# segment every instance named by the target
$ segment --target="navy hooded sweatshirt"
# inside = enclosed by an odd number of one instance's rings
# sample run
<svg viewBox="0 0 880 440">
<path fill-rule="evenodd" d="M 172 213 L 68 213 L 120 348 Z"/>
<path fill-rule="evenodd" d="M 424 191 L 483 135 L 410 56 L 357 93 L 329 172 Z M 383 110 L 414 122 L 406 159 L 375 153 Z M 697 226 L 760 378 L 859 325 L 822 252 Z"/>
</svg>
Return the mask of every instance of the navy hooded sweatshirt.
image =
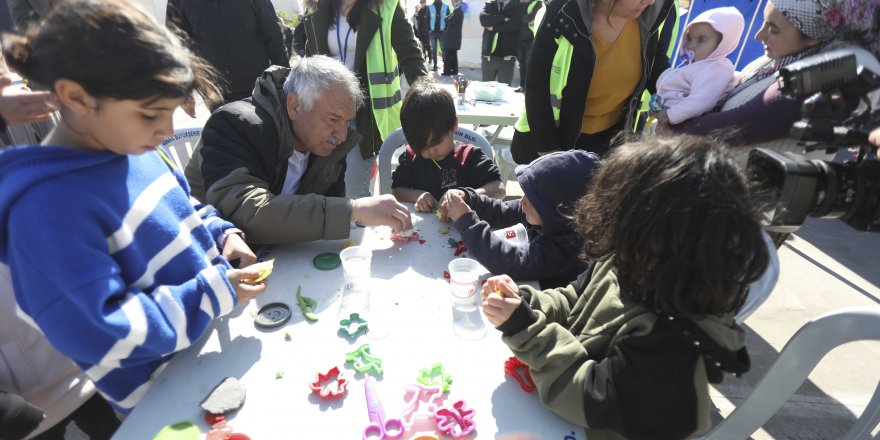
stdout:
<svg viewBox="0 0 880 440">
<path fill-rule="evenodd" d="M 572 150 L 545 155 L 524 166 L 517 167 L 516 175 L 523 192 L 537 211 L 543 223 L 540 227 L 527 224 L 520 200 L 502 201 L 477 194 L 473 189 L 466 188 L 468 204 L 472 209 L 460 217 L 454 224 L 470 254 L 493 274 L 506 274 L 517 280 L 538 280 L 542 289 L 566 286 L 585 270 L 587 264 L 578 258 L 583 243 L 565 216 L 571 212 L 577 200 L 585 194 L 589 182 L 599 166 L 599 158 L 594 154 L 579 150 Z M 511 226 L 521 222 L 529 230 L 529 242 L 518 246 L 493 234 L 492 230 Z"/>
</svg>

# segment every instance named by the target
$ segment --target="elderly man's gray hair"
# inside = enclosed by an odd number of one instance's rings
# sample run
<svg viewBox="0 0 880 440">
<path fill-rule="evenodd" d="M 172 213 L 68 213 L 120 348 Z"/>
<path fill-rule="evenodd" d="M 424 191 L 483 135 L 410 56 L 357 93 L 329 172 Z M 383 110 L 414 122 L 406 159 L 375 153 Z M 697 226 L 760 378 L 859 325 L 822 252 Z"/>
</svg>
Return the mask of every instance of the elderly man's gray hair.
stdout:
<svg viewBox="0 0 880 440">
<path fill-rule="evenodd" d="M 332 58 L 322 55 L 301 58 L 292 65 L 290 73 L 283 86 L 284 95 L 295 92 L 303 106 L 303 111 L 310 111 L 315 102 L 328 87 L 340 88 L 346 92 L 357 110 L 364 104 L 364 96 L 357 78 L 344 64 Z"/>
</svg>

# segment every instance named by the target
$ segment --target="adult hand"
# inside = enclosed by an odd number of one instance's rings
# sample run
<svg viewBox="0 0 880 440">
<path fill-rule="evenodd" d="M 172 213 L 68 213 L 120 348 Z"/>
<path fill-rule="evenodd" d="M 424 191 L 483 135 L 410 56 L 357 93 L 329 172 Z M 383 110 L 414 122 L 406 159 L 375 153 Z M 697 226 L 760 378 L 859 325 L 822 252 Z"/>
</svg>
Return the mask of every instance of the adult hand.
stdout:
<svg viewBox="0 0 880 440">
<path fill-rule="evenodd" d="M 253 284 L 245 283 L 242 281 L 257 278 L 260 274 L 260 270 L 252 264 L 242 269 L 235 269 L 231 268 L 226 271 L 227 278 L 235 291 L 238 301 L 238 305 L 246 303 L 266 290 L 267 284 L 266 280 Z"/>
<path fill-rule="evenodd" d="M 869 143 L 874 144 L 872 145 L 880 147 L 880 127 L 876 128 L 869 134 L 868 139 Z"/>
<path fill-rule="evenodd" d="M 47 120 L 51 118 L 51 112 L 55 110 L 55 97 L 49 92 L 35 92 L 23 89 L 17 90 L 5 90 L 12 82 L 11 78 L 4 76 L 0 76 L 0 114 L 6 122 L 7 126 L 12 126 L 27 123 Z"/>
<path fill-rule="evenodd" d="M 351 220 L 356 221 L 365 226 L 379 226 L 383 225 L 391 227 L 393 232 L 400 232 L 408 229 L 412 229 L 412 221 L 408 209 L 400 203 L 390 194 L 385 195 L 356 199 L 352 201 L 352 209 Z"/>
<path fill-rule="evenodd" d="M 227 236 L 223 246 L 222 256 L 228 261 L 239 259 L 239 267 L 247 267 L 257 262 L 257 258 L 253 252 L 245 242 L 240 235 L 236 233 Z"/>
<path fill-rule="evenodd" d="M 502 275 L 489 278 L 483 286 L 481 294 L 482 298 L 483 312 L 487 319 L 493 326 L 498 327 L 508 320 L 513 313 L 520 305 L 522 300 L 519 294 L 518 288 L 511 278 L 506 275 Z"/>
<path fill-rule="evenodd" d="M 468 204 L 464 200 L 464 191 L 452 189 L 446 192 L 441 200 L 443 200 L 441 204 L 445 209 L 441 212 L 444 216 L 449 218 L 453 221 L 457 221 L 460 217 L 471 210 Z"/>
<path fill-rule="evenodd" d="M 415 203 L 415 207 L 418 212 L 431 212 L 437 206 L 437 202 L 435 198 L 428 192 L 423 192 L 417 199 Z"/>
</svg>

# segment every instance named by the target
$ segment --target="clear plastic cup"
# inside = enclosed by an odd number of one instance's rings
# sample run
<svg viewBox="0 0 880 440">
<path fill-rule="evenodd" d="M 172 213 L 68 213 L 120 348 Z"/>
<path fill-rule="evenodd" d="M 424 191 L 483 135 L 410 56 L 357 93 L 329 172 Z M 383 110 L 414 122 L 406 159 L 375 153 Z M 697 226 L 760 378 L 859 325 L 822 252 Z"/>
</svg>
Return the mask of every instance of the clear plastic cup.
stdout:
<svg viewBox="0 0 880 440">
<path fill-rule="evenodd" d="M 528 243 L 529 240 L 526 227 L 521 223 L 517 223 L 517 224 L 506 228 L 493 231 L 493 233 L 504 240 L 506 240 L 517 246 Z"/>
<path fill-rule="evenodd" d="M 351 290 L 369 290 L 369 286 L 371 275 L 371 263 L 372 251 L 366 248 L 359 246 L 351 246 L 341 251 L 340 256 L 347 288 Z"/>
<path fill-rule="evenodd" d="M 452 297 L 453 307 L 462 311 L 468 311 L 475 310 L 477 305 L 476 300 L 476 294 L 477 284 L 479 277 L 480 266 L 477 261 L 467 258 L 458 258 L 451 261 L 448 266 L 448 270 L 450 277 L 450 290 Z"/>
</svg>

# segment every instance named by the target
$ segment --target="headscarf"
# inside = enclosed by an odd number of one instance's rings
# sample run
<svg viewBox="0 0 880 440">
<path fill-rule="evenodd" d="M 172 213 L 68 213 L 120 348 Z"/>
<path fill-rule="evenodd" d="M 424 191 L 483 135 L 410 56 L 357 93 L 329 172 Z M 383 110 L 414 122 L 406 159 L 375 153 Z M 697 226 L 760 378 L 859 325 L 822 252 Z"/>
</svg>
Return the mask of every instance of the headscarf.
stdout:
<svg viewBox="0 0 880 440">
<path fill-rule="evenodd" d="M 876 56 L 880 57 L 880 34 L 877 11 L 880 6 L 880 0 L 770 0 L 773 4 L 788 20 L 794 26 L 807 36 L 821 42 L 833 39 L 855 43 L 870 51 Z"/>
<path fill-rule="evenodd" d="M 820 41 L 826 41 L 832 39 L 834 34 L 828 23 L 826 16 L 829 0 L 770 0 L 778 11 L 796 28 L 809 38 Z"/>
</svg>

